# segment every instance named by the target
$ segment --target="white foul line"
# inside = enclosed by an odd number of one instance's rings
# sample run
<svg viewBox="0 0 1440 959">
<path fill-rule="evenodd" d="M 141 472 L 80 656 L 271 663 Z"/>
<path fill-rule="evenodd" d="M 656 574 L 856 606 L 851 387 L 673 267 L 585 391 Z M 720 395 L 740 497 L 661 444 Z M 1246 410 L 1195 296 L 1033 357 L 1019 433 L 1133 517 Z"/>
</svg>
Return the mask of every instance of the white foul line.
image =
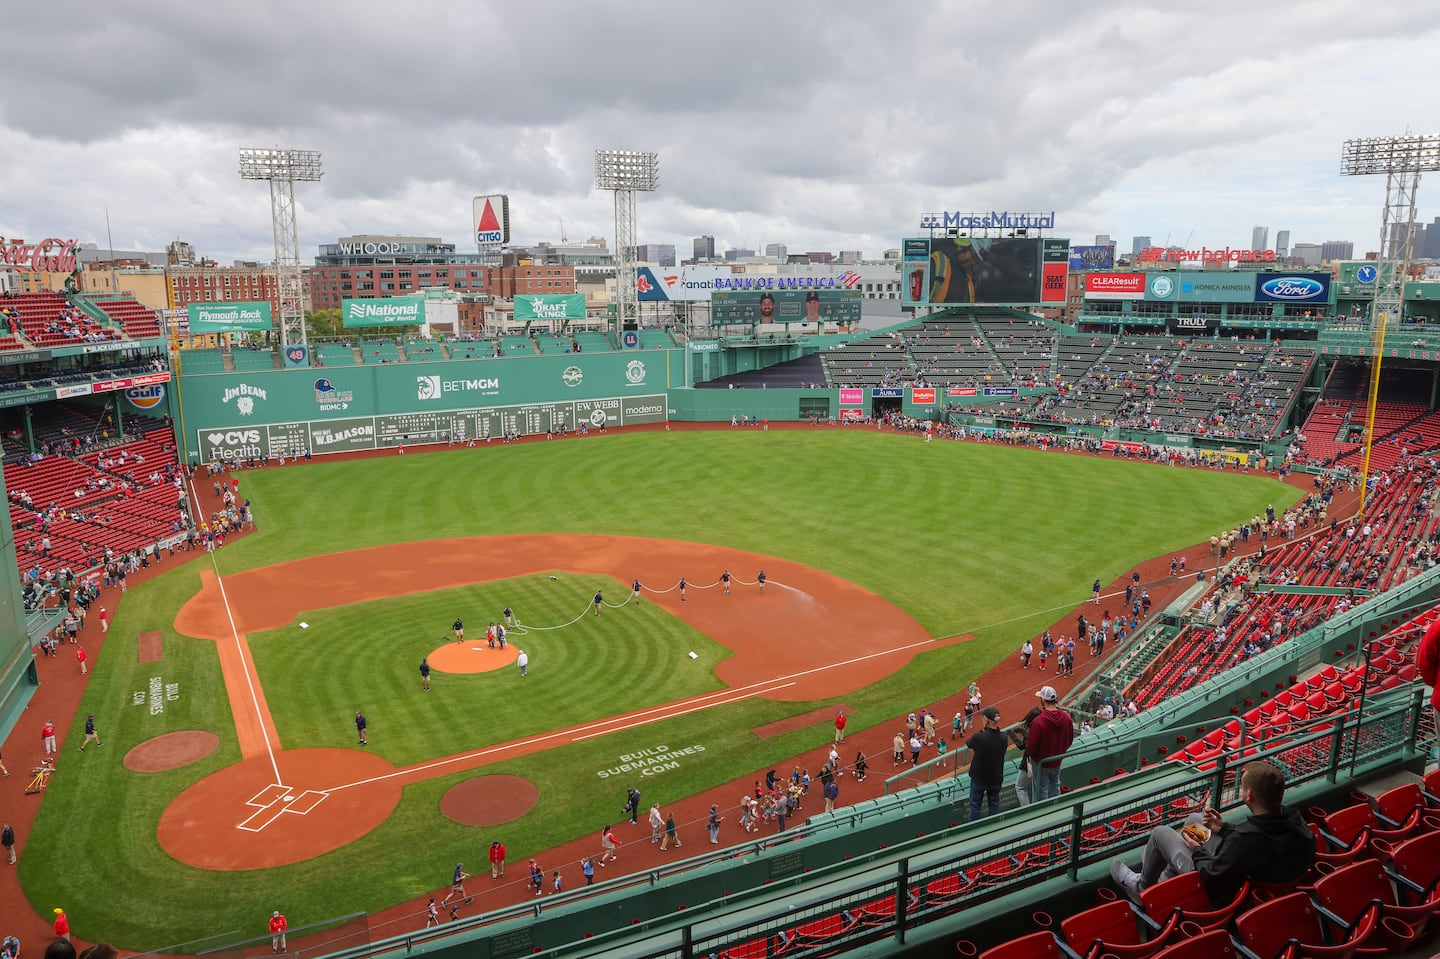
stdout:
<svg viewBox="0 0 1440 959">
<path fill-rule="evenodd" d="M 214 550 L 210 552 L 216 582 L 230 626 L 233 640 L 240 657 L 245 679 L 255 713 L 263 734 L 266 750 L 274 775 L 276 785 L 283 785 L 283 779 L 280 774 L 273 749 L 270 742 L 269 730 L 265 721 L 265 715 L 259 704 L 252 673 L 253 660 L 249 659 L 247 645 L 241 642 L 238 629 L 219 570 Z M 190 482 L 193 501 L 198 504 L 198 495 L 192 478 Z"/>
<path fill-rule="evenodd" d="M 478 751 L 461 754 L 330 788 L 326 792 L 366 785 L 443 767 L 531 745 L 568 737 L 575 742 L 653 723 L 661 720 L 743 700 L 793 686 L 798 678 L 933 644 L 934 640 L 927 640 L 872 653 L 751 684 L 645 709 L 566 730 L 555 731 L 535 738 L 504 743 Z M 637 720 L 624 725 L 614 725 L 626 719 Z M 582 735 L 574 735 L 585 730 L 600 730 Z"/>
</svg>

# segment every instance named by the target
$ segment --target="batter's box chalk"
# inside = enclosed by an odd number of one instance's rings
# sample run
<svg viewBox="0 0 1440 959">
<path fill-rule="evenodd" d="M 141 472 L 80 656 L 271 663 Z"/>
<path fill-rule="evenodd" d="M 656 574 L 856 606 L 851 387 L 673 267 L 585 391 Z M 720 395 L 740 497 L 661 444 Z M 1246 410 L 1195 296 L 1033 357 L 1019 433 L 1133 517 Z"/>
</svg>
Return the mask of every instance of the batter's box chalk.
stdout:
<svg viewBox="0 0 1440 959">
<path fill-rule="evenodd" d="M 270 784 L 263 788 L 244 803 L 251 806 L 264 808 L 281 799 L 289 793 L 289 787 L 279 784 Z"/>
</svg>

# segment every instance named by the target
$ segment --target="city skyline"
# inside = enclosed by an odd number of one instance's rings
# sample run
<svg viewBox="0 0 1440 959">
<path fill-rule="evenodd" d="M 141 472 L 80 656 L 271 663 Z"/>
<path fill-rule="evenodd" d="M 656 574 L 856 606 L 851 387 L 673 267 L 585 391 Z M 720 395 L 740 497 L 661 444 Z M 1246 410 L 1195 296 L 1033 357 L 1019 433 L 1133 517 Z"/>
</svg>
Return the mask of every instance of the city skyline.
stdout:
<svg viewBox="0 0 1440 959">
<path fill-rule="evenodd" d="M 471 197 L 508 192 L 516 244 L 614 233 L 610 197 L 593 188 L 593 150 L 612 147 L 654 150 L 660 154 L 660 190 L 639 200 L 639 241 L 688 250 L 695 236 L 714 235 L 717 249 L 861 250 L 870 259 L 918 232 L 922 213 L 1055 210 L 1057 237 L 1152 235 L 1157 244 L 1240 247 L 1256 223 L 1285 229 L 1301 243 L 1345 238 L 1361 253 L 1378 247 L 1384 182 L 1338 176 L 1344 139 L 1401 133 L 1413 124 L 1405 100 L 1376 94 L 1423 84 L 1425 53 L 1439 29 L 1406 4 L 1378 8 L 1359 20 L 1348 5 L 1320 0 L 1297 18 L 1283 8 L 1258 8 L 1239 36 L 1211 12 L 1155 3 L 1050 9 L 1043 33 L 1028 10 L 957 1 L 874 28 L 872 6 L 842 0 L 825 6 L 737 3 L 725 9 L 728 25 L 764 22 L 767 36 L 803 39 L 805 57 L 776 57 L 770 44 L 715 43 L 658 2 L 558 3 L 560 15 L 540 19 L 498 4 L 455 8 L 423 1 L 399 21 L 371 2 L 204 9 L 167 1 L 60 22 L 34 7 L 16 8 L 8 22 L 17 36 L 0 123 L 10 157 L 0 228 L 6 238 L 72 237 L 107 248 L 124 249 L 160 249 L 179 237 L 219 262 L 273 258 L 268 190 L 237 176 L 239 148 L 277 145 L 322 151 L 325 178 L 297 187 L 301 251 L 361 232 L 436 235 L 469 249 Z M 644 56 L 610 58 L 608 50 L 643 46 Z M 1157 50 L 1167 50 L 1163 77 L 1152 70 Z"/>
</svg>

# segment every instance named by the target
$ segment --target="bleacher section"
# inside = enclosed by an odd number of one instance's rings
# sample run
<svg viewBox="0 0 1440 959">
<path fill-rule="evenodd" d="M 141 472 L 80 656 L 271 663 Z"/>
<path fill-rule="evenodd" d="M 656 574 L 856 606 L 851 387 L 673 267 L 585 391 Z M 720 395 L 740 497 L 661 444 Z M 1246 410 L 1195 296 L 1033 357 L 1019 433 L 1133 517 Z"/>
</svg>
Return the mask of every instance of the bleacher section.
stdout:
<svg viewBox="0 0 1440 959">
<path fill-rule="evenodd" d="M 179 369 L 184 373 L 212 373 L 225 371 L 224 357 L 222 351 L 216 348 L 201 348 L 197 349 L 187 349 L 179 351 Z"/>
<path fill-rule="evenodd" d="M 404 347 L 405 358 L 413 362 L 425 362 L 438 360 L 446 358 L 441 346 L 437 341 L 420 337 L 410 337 L 405 340 Z"/>
<path fill-rule="evenodd" d="M 12 345 L 0 344 L 0 348 L 42 348 L 66 346 L 108 341 L 115 338 L 114 333 L 96 323 L 81 310 L 73 306 L 63 297 L 54 292 L 12 294 L 0 299 L 0 307 L 12 321 L 8 329 L 0 325 L 0 329 L 10 333 L 5 340 Z M 14 335 L 16 326 L 24 340 Z"/>
<path fill-rule="evenodd" d="M 127 336 L 138 339 L 159 337 L 161 333 L 156 311 L 144 306 L 133 299 L 122 299 L 118 300 L 94 300 L 96 306 L 118 322 Z"/>
<path fill-rule="evenodd" d="M 183 528 L 183 515 L 177 505 L 181 494 L 175 484 L 178 471 L 172 430 L 164 426 L 150 426 L 138 440 L 97 450 L 91 449 L 76 456 L 51 454 L 32 461 L 5 463 L 4 472 L 10 519 L 15 530 L 18 567 L 23 571 L 37 567 L 51 569 L 64 564 L 81 571 L 99 564 L 106 547 L 119 552 L 146 548 Z M 143 428 L 147 422 L 138 417 L 134 426 Z M 64 415 L 64 408 L 57 406 L 52 412 Z"/>
<path fill-rule="evenodd" d="M 267 349 L 263 350 L 243 347 L 234 347 L 231 352 L 234 370 L 238 372 L 271 370 L 275 369 L 277 356 L 275 352 Z"/>
<path fill-rule="evenodd" d="M 358 362 L 355 357 L 355 348 L 348 342 L 324 342 L 313 345 L 312 350 L 314 358 L 314 365 L 326 367 L 355 366 Z"/>
<path fill-rule="evenodd" d="M 399 348 L 393 340 L 367 340 L 360 344 L 359 351 L 364 364 L 398 363 L 402 361 Z"/>
<path fill-rule="evenodd" d="M 529 336 L 504 336 L 499 339 L 499 343 L 504 356 L 516 356 L 535 355 L 538 349 Z"/>
</svg>

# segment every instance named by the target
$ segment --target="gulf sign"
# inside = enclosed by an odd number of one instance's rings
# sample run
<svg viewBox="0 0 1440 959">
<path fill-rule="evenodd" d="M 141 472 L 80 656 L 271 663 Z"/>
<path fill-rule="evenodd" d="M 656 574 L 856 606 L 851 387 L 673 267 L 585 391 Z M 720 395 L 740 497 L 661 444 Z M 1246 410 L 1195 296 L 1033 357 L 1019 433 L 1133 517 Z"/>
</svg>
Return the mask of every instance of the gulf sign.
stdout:
<svg viewBox="0 0 1440 959">
<path fill-rule="evenodd" d="M 1255 302 L 1308 303 L 1328 303 L 1329 299 L 1331 275 L 1326 273 L 1281 275 L 1274 276 L 1261 273 L 1256 276 Z"/>
<path fill-rule="evenodd" d="M 935 388 L 912 388 L 910 400 L 913 405 L 932 405 L 936 403 L 937 392 Z"/>
<path fill-rule="evenodd" d="M 1142 273 L 1118 273 L 1101 272 L 1085 274 L 1085 298 L 1101 300 L 1108 299 L 1144 299 L 1145 283 L 1146 275 Z"/>
<path fill-rule="evenodd" d="M 154 409 L 163 403 L 166 395 L 166 387 L 161 383 L 147 386 L 132 387 L 126 390 L 124 395 L 129 405 L 139 410 L 146 411 Z"/>
</svg>

